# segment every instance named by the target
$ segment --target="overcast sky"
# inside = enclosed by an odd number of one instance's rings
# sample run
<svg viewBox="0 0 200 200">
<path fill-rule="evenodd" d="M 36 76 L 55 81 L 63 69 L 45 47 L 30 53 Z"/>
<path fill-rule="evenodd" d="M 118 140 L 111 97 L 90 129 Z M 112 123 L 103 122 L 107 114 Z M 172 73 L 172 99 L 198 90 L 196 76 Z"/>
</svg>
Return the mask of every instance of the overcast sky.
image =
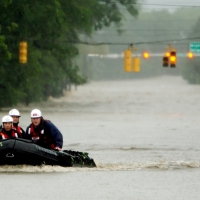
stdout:
<svg viewBox="0 0 200 200">
<path fill-rule="evenodd" d="M 139 3 L 146 4 L 155 4 L 153 5 L 145 5 L 145 10 L 149 10 L 154 9 L 152 10 L 163 8 L 167 8 L 171 10 L 176 9 L 179 5 L 182 6 L 188 7 L 191 6 L 198 6 L 200 10 L 200 0 L 138 0 Z M 162 5 L 164 6 L 161 6 Z"/>
</svg>

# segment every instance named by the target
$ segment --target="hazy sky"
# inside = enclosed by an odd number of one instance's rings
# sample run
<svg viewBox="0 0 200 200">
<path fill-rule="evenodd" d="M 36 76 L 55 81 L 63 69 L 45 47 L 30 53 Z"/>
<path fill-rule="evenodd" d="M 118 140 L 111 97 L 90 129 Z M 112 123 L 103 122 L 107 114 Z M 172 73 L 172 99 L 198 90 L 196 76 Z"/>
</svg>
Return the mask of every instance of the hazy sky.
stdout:
<svg viewBox="0 0 200 200">
<path fill-rule="evenodd" d="M 200 10 L 200 0 L 138 0 L 139 3 L 148 4 L 155 4 L 153 5 L 145 5 L 145 10 L 150 10 L 154 9 L 153 10 L 162 8 L 166 8 L 172 10 L 177 9 L 179 5 L 182 6 L 187 7 L 194 6 L 198 6 Z M 164 6 L 161 6 L 162 5 Z"/>
</svg>

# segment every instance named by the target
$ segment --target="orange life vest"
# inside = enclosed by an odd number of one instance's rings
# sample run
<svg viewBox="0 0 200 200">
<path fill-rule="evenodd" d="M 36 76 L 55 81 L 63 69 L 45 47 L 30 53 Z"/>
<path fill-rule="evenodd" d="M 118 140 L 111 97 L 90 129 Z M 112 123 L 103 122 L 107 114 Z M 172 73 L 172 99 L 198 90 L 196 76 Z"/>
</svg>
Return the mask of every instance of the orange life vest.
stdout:
<svg viewBox="0 0 200 200">
<path fill-rule="evenodd" d="M 50 148 L 54 149 L 55 147 L 55 146 L 52 139 L 50 135 L 46 135 L 44 131 L 44 129 L 42 129 L 38 131 L 36 131 L 33 124 L 31 124 L 29 128 L 28 133 L 30 136 L 32 141 L 38 144 L 39 145 L 44 146 L 42 147 Z"/>
<path fill-rule="evenodd" d="M 8 134 L 3 128 L 0 133 L 1 140 L 2 139 L 14 138 L 18 138 L 19 136 L 18 132 L 14 129 L 11 129 L 11 135 L 8 135 Z"/>
<path fill-rule="evenodd" d="M 21 138 L 23 133 L 23 132 L 21 127 L 19 126 L 14 126 L 13 124 L 13 129 L 15 129 L 20 135 Z"/>
</svg>

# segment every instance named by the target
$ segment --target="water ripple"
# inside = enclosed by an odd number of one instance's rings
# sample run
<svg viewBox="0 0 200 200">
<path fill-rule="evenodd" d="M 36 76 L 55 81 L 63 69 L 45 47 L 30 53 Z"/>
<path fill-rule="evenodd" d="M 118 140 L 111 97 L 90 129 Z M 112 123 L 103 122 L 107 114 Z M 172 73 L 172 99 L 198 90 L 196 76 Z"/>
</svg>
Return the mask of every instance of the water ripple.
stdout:
<svg viewBox="0 0 200 200">
<path fill-rule="evenodd" d="M 200 168 L 200 161 L 185 161 L 179 160 L 181 161 L 160 161 L 146 162 L 142 162 L 124 163 L 126 164 L 120 163 L 97 163 L 97 168 L 73 167 L 50 166 L 46 165 L 39 166 L 19 165 L 14 166 L 10 165 L 4 165 L 0 166 L 0 173 L 36 173 L 63 172 L 67 172 L 88 171 L 119 171 L 150 170 L 180 170 L 191 168 Z"/>
</svg>

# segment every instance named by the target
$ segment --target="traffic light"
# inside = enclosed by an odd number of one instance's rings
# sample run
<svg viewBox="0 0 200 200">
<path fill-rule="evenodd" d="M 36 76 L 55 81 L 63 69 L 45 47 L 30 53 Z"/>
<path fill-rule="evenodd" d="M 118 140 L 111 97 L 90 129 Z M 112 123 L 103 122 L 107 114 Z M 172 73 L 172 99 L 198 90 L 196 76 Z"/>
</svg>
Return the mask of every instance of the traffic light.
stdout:
<svg viewBox="0 0 200 200">
<path fill-rule="evenodd" d="M 169 54 L 171 53 L 167 52 L 166 51 L 165 56 L 169 57 L 171 55 Z"/>
<path fill-rule="evenodd" d="M 25 41 L 21 41 L 19 45 L 19 63 L 26 64 L 27 62 L 27 42 Z"/>
<path fill-rule="evenodd" d="M 170 59 L 170 67 L 176 67 L 176 60 L 177 62 L 176 51 L 175 50 L 171 50 L 170 55 L 169 59 L 170 57 L 169 61 Z"/>
<path fill-rule="evenodd" d="M 133 62 L 133 72 L 140 72 L 140 58 L 136 57 L 134 58 L 133 58 L 132 62 L 133 60 L 132 64 Z"/>
<path fill-rule="evenodd" d="M 128 49 L 124 51 L 124 71 L 129 72 L 133 71 L 132 70 L 132 51 L 129 49 Z"/>
<path fill-rule="evenodd" d="M 150 56 L 148 52 L 143 52 L 143 57 L 144 59 L 148 59 Z"/>
<path fill-rule="evenodd" d="M 187 57 L 191 59 L 195 56 L 194 55 L 192 52 L 188 52 Z"/>
<path fill-rule="evenodd" d="M 163 67 L 168 67 L 169 65 L 169 57 L 165 55 L 164 57 L 163 55 Z"/>
</svg>

